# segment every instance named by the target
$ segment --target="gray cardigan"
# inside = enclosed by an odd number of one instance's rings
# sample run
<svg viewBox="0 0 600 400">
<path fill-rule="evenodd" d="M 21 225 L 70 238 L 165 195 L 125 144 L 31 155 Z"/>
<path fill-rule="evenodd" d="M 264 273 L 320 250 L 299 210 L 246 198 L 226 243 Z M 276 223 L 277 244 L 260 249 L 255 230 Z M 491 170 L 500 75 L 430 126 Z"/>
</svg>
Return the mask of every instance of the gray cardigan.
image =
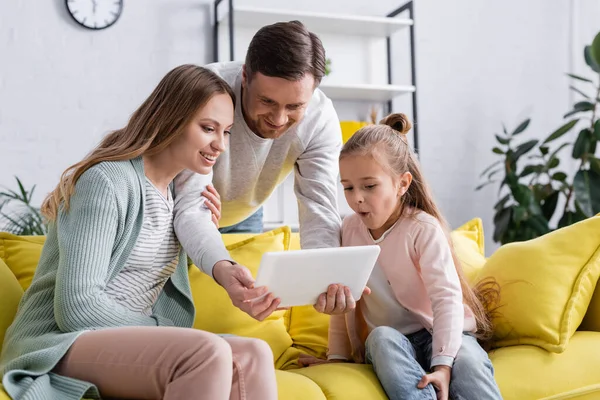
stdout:
<svg viewBox="0 0 600 400">
<path fill-rule="evenodd" d="M 142 225 L 145 200 L 143 161 L 140 157 L 129 161 L 105 162 L 93 166 L 78 179 L 68 213 L 60 211 L 57 220 L 51 224 L 33 281 L 21 300 L 15 320 L 7 331 L 0 362 L 4 388 L 14 399 L 75 399 L 100 397 L 94 384 L 60 376 L 51 372 L 80 334 L 86 331 L 112 327 L 131 326 L 167 326 L 192 327 L 195 316 L 195 308 L 192 300 L 185 252 L 181 250 L 177 269 L 164 287 L 153 308 L 153 315 L 147 316 L 133 312 L 115 302 L 102 291 L 108 281 L 118 274 L 128 258 L 136 242 Z"/>
</svg>

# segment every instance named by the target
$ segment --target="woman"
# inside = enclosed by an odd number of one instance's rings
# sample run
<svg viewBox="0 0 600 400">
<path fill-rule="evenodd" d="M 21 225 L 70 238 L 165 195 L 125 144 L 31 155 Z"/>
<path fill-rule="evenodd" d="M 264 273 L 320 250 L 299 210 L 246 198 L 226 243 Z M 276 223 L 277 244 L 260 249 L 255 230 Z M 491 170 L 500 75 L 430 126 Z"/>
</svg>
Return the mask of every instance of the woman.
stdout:
<svg viewBox="0 0 600 400">
<path fill-rule="evenodd" d="M 187 258 L 174 234 L 172 181 L 184 168 L 204 175 L 210 173 L 216 159 L 226 148 L 234 113 L 234 94 L 226 83 L 213 73 L 201 67 L 185 65 L 176 68 L 165 76 L 151 95 L 132 116 L 126 127 L 110 134 L 83 160 L 65 171 L 57 187 L 45 200 L 42 209 L 49 222 L 49 231 L 33 282 L 24 295 L 14 322 L 7 332 L 0 363 L 5 390 L 15 399 L 76 399 L 95 397 L 150 399 L 276 399 L 277 394 L 272 353 L 266 343 L 255 339 L 219 336 L 191 328 L 195 314 L 187 272 Z"/>
</svg>

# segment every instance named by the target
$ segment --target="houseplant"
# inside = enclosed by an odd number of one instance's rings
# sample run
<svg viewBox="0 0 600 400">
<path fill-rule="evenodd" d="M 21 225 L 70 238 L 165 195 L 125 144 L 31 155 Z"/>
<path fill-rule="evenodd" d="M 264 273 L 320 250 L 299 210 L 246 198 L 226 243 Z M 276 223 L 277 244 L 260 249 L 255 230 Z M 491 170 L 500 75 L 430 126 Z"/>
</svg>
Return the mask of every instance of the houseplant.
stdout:
<svg viewBox="0 0 600 400">
<path fill-rule="evenodd" d="M 504 126 L 503 135 L 495 135 L 498 145 L 491 150 L 501 158 L 483 171 L 481 175 L 484 181 L 476 190 L 498 182 L 500 199 L 495 205 L 493 241 L 504 243 L 527 240 L 594 215 L 600 212 L 600 159 L 594 155 L 600 138 L 600 32 L 591 45 L 584 48 L 584 59 L 594 75 L 592 79 L 568 73 L 571 79 L 586 86 L 583 90 L 573 85 L 571 89 L 583 97 L 564 117 L 566 122 L 542 141 L 531 139 L 516 143 L 519 136 L 529 127 L 530 119 L 525 120 L 510 132 Z M 574 173 L 569 174 L 563 158 L 568 151 L 577 166 Z M 574 142 L 565 141 L 559 144 L 561 138 L 574 128 L 580 130 Z"/>
<path fill-rule="evenodd" d="M 20 179 L 16 177 L 18 189 L 15 191 L 9 189 L 0 192 L 0 222 L 4 222 L 0 225 L 0 229 L 18 235 L 45 235 L 47 231 L 46 226 L 39 208 L 33 206 L 31 202 L 35 188 L 35 184 L 30 190 L 26 190 Z"/>
</svg>

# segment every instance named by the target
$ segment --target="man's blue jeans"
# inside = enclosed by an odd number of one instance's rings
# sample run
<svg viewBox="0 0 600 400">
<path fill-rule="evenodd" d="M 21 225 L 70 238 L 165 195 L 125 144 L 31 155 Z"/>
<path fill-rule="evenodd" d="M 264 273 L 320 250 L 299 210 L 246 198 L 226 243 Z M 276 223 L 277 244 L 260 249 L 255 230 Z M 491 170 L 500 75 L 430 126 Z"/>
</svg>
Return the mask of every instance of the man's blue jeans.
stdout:
<svg viewBox="0 0 600 400">
<path fill-rule="evenodd" d="M 390 400 L 414 400 L 419 399 L 434 400 L 438 399 L 435 390 L 431 384 L 423 389 L 418 389 L 417 384 L 430 368 L 431 359 L 432 335 L 425 329 L 406 336 L 392 327 L 381 326 L 374 329 L 369 335 L 366 342 L 366 362 L 372 364 L 375 372 L 381 384 Z M 490 400 L 503 399 L 494 378 L 494 370 L 486 352 L 482 349 L 476 339 L 472 335 L 464 334 L 461 347 L 454 361 L 449 388 L 449 398 L 453 400 Z"/>
<path fill-rule="evenodd" d="M 226 227 L 219 228 L 220 233 L 263 233 L 263 207 L 261 206 L 257 211 L 245 220 L 233 225 Z"/>
</svg>

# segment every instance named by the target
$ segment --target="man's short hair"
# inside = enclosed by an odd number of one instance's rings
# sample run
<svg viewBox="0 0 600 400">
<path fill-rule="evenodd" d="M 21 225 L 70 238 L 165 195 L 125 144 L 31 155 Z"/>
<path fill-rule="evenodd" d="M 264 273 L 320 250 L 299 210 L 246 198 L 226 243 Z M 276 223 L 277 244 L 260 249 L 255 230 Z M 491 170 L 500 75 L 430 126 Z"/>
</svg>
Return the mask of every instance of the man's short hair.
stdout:
<svg viewBox="0 0 600 400">
<path fill-rule="evenodd" d="M 312 74 L 315 80 L 315 85 L 318 85 L 325 74 L 325 51 L 321 41 L 315 34 L 311 32 L 299 21 L 277 23 L 263 27 L 256 33 L 251 41 L 246 55 L 245 66 L 248 79 L 251 79 L 254 73 L 259 72 L 266 76 L 283 78 L 288 80 L 295 81 L 302 79 L 306 74 Z"/>
</svg>

